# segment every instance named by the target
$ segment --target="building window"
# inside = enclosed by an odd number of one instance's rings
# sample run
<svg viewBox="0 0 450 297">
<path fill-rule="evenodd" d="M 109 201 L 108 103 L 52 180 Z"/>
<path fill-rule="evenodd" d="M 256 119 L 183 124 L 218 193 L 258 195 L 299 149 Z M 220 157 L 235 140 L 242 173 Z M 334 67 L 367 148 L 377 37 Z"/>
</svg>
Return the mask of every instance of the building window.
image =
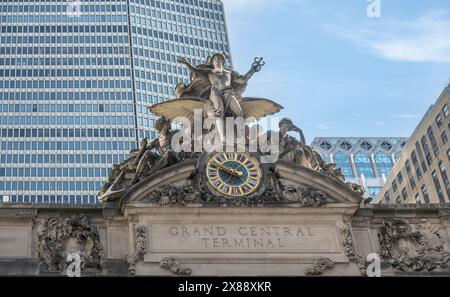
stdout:
<svg viewBox="0 0 450 297">
<path fill-rule="evenodd" d="M 411 159 L 413 162 L 415 168 L 417 179 L 420 181 L 422 174 L 420 166 L 418 162 L 417 155 L 415 151 L 414 150 L 411 154 Z"/>
<path fill-rule="evenodd" d="M 417 188 L 416 187 L 416 183 L 414 177 L 411 176 L 409 180 L 412 190 L 413 189 Z"/>
<path fill-rule="evenodd" d="M 369 151 L 372 147 L 372 145 L 366 141 L 365 141 L 361 143 L 361 147 L 367 151 Z"/>
<path fill-rule="evenodd" d="M 370 197 L 376 197 L 380 191 L 381 189 L 381 187 L 368 187 L 368 193 Z"/>
<path fill-rule="evenodd" d="M 327 150 L 327 151 L 331 149 L 332 146 L 329 142 L 325 141 L 321 143 L 320 146 L 322 149 Z"/>
<path fill-rule="evenodd" d="M 345 141 L 343 142 L 342 142 L 340 146 L 345 150 L 348 151 L 352 148 L 351 144 Z"/>
<path fill-rule="evenodd" d="M 424 153 L 425 154 L 428 165 L 431 166 L 432 162 L 432 158 L 426 139 L 424 135 L 421 139 L 421 142 Z"/>
<path fill-rule="evenodd" d="M 379 176 L 382 176 L 383 174 L 387 177 L 391 171 L 393 166 L 391 158 L 387 155 L 381 152 L 378 152 L 375 156 L 375 162 Z"/>
<path fill-rule="evenodd" d="M 421 203 L 420 196 L 418 192 L 415 196 L 415 200 L 416 204 L 420 205 Z"/>
<path fill-rule="evenodd" d="M 432 129 L 430 125 L 427 130 L 427 133 L 429 137 L 431 145 L 432 145 L 433 151 L 436 157 L 439 153 L 439 148 Z"/>
<path fill-rule="evenodd" d="M 435 120 L 436 123 L 439 129 L 440 128 L 442 127 L 442 120 L 440 115 L 438 115 Z"/>
<path fill-rule="evenodd" d="M 445 117 L 447 118 L 449 114 L 449 110 L 447 104 L 442 108 L 442 111 Z"/>
<path fill-rule="evenodd" d="M 334 164 L 335 162 L 337 168 L 341 168 L 342 171 L 345 177 L 349 177 L 350 178 L 354 177 L 351 165 L 350 159 L 348 156 L 341 152 L 339 152 L 334 155 Z"/>
<path fill-rule="evenodd" d="M 444 130 L 441 134 L 442 143 L 445 144 L 448 142 L 448 137 L 445 131 Z"/>
<path fill-rule="evenodd" d="M 421 190 L 424 197 L 424 200 L 426 204 L 429 204 L 430 200 L 429 199 L 429 194 L 426 186 L 424 185 L 422 185 Z"/>
<path fill-rule="evenodd" d="M 419 141 L 416 141 L 415 145 L 418 156 L 419 157 L 420 163 L 422 167 L 423 173 L 425 173 L 427 172 L 427 168 L 425 160 L 423 158 L 424 155 L 422 151 L 420 146 Z M 429 154 L 428 146 L 426 145 L 426 141 L 425 137 L 422 137 L 421 142 L 424 141 L 427 148 L 428 154 Z"/>
<path fill-rule="evenodd" d="M 442 160 L 441 162 L 440 160 L 439 165 L 439 171 L 441 172 L 441 176 L 444 183 L 444 186 L 446 190 L 448 198 L 450 198 L 450 185 L 448 176 L 446 170 L 445 165 Z"/>
<path fill-rule="evenodd" d="M 397 190 L 397 183 L 395 179 L 392 183 L 392 188 L 393 192 L 396 192 Z"/>
<path fill-rule="evenodd" d="M 369 156 L 360 152 L 354 156 L 355 165 L 357 170 L 358 176 L 364 175 L 366 177 L 374 177 L 374 173 L 372 167 L 371 160 Z"/>
<path fill-rule="evenodd" d="M 397 174 L 397 178 L 399 182 L 400 185 L 403 181 L 403 175 L 401 171 Z"/>
<path fill-rule="evenodd" d="M 401 202 L 400 196 L 397 196 L 396 200 L 397 204 L 400 204 Z"/>
<path fill-rule="evenodd" d="M 409 160 L 408 159 L 405 163 L 405 168 L 408 176 L 410 176 L 411 172 L 411 168 Z"/>
<path fill-rule="evenodd" d="M 402 194 L 403 200 L 405 200 L 406 201 L 408 197 L 408 193 L 406 189 L 407 188 L 403 188 L 402 190 Z"/>
<path fill-rule="evenodd" d="M 437 192 L 440 203 L 445 203 L 445 200 L 441 185 L 440 184 L 436 170 L 435 169 L 432 173 L 432 176 L 436 191 Z"/>
<path fill-rule="evenodd" d="M 389 192 L 386 192 L 384 195 L 384 196 L 386 203 L 389 203 L 390 201 L 390 197 Z"/>
<path fill-rule="evenodd" d="M 387 151 L 390 151 L 392 148 L 392 144 L 391 144 L 388 142 L 384 141 L 383 143 L 382 141 L 381 147 Z"/>
<path fill-rule="evenodd" d="M 450 161 L 450 149 L 448 150 L 447 151 L 447 156 Z"/>
<path fill-rule="evenodd" d="M 326 163 L 329 163 L 329 159 L 328 155 L 324 154 L 320 155 L 322 156 L 322 160 Z"/>
</svg>

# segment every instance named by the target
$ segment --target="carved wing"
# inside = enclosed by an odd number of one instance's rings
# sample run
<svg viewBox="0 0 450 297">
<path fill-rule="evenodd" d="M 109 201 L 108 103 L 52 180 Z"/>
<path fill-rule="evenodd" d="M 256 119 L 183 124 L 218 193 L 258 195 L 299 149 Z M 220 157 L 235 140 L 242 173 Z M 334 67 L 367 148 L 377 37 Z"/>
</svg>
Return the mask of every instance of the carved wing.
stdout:
<svg viewBox="0 0 450 297">
<path fill-rule="evenodd" d="M 164 117 L 170 120 L 175 122 L 184 123 L 184 121 L 181 121 L 180 118 L 184 118 L 191 122 L 193 121 L 195 109 L 201 109 L 204 115 L 208 101 L 200 98 L 191 97 L 191 98 L 176 99 L 161 103 L 153 105 L 148 107 L 151 112 L 157 116 Z"/>
<path fill-rule="evenodd" d="M 258 120 L 268 115 L 274 114 L 282 110 L 284 107 L 271 100 L 262 98 L 251 98 L 245 97 L 247 98 L 240 98 L 239 102 L 244 112 L 244 118 L 250 117 L 254 117 L 257 121 Z"/>
</svg>

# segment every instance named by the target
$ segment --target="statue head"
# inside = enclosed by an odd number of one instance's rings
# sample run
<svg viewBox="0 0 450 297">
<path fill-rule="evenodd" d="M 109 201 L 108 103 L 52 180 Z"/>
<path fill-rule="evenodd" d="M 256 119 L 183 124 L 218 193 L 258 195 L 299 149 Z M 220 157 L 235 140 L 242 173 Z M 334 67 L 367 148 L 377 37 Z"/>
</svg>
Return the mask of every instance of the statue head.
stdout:
<svg viewBox="0 0 450 297">
<path fill-rule="evenodd" d="M 215 53 L 211 58 L 211 62 L 212 66 L 216 69 L 221 68 L 223 68 L 225 64 L 226 58 L 225 54 L 219 53 Z"/>
<path fill-rule="evenodd" d="M 175 96 L 176 98 L 180 98 L 181 97 L 183 93 L 186 88 L 186 85 L 182 82 L 181 82 L 177 84 L 175 88 Z"/>
<path fill-rule="evenodd" d="M 160 117 L 155 123 L 155 128 L 156 128 L 158 132 L 162 133 L 163 132 L 167 132 L 169 131 L 171 127 L 171 123 L 170 120 L 164 117 Z"/>
<path fill-rule="evenodd" d="M 145 148 L 147 146 L 147 142 L 148 142 L 147 138 L 144 138 L 140 140 L 140 146 L 139 144 L 140 149 Z"/>
<path fill-rule="evenodd" d="M 280 133 L 284 135 L 285 134 L 290 131 L 292 131 L 292 130 L 294 126 L 291 120 L 287 118 L 283 118 L 279 123 Z"/>
</svg>

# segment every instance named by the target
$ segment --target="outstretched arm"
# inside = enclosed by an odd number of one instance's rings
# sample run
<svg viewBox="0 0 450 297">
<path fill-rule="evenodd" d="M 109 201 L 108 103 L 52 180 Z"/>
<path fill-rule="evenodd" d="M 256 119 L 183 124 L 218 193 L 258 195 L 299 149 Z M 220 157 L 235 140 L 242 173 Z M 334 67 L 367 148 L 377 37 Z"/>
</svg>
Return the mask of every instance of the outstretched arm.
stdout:
<svg viewBox="0 0 450 297">
<path fill-rule="evenodd" d="M 211 69 L 204 67 L 193 66 L 192 64 L 188 62 L 186 58 L 182 57 L 183 58 L 178 59 L 178 62 L 183 64 L 187 66 L 190 70 L 197 73 L 206 75 L 210 73 L 211 71 Z"/>
<path fill-rule="evenodd" d="M 263 58 L 255 58 L 250 70 L 244 75 L 236 76 L 234 80 L 234 82 L 238 83 L 239 84 L 246 84 L 254 74 L 260 71 L 263 65 L 264 67 L 265 63 L 263 60 Z"/>
</svg>

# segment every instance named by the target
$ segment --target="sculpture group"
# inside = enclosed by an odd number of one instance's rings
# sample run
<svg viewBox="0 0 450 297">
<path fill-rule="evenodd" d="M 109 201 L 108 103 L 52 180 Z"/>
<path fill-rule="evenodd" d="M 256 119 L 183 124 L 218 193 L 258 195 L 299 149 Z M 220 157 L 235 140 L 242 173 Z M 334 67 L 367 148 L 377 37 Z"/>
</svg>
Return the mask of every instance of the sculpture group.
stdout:
<svg viewBox="0 0 450 297">
<path fill-rule="evenodd" d="M 249 71 L 244 75 L 226 67 L 226 54 L 217 53 L 207 59 L 204 64 L 195 66 L 189 63 L 185 57 L 178 60 L 191 70 L 190 84 L 179 83 L 175 88 L 175 99 L 148 107 L 152 113 L 160 117 L 156 122 L 155 127 L 159 133 L 158 138 L 151 140 L 145 139 L 141 140 L 139 148 L 131 151 L 128 159 L 114 166 L 108 180 L 99 193 L 100 201 L 105 202 L 117 200 L 134 185 L 147 178 L 156 174 L 161 170 L 172 165 L 188 160 L 197 160 L 204 151 L 197 152 L 192 150 L 194 142 L 198 140 L 190 130 L 188 146 L 181 144 L 183 137 L 177 143 L 174 137 L 181 131 L 172 129 L 172 123 L 180 123 L 187 127 L 192 127 L 195 116 L 195 111 L 201 111 L 202 121 L 209 120 L 212 125 L 203 129 L 200 137 L 207 139 L 206 143 L 217 144 L 223 149 L 226 138 L 224 124 L 226 118 L 242 118 L 246 119 L 244 128 L 246 151 L 249 146 L 250 137 L 256 137 L 268 144 L 278 148 L 277 159 L 288 161 L 297 166 L 307 168 L 324 173 L 345 184 L 344 176 L 335 164 L 327 163 L 323 160 L 320 154 L 307 144 L 302 130 L 293 124 L 291 120 L 284 118 L 279 123 L 279 131 L 269 131 L 265 133 L 254 122 L 262 118 L 279 112 L 284 107 L 268 99 L 242 97 L 249 81 L 255 73 L 259 72 L 265 64 L 262 58 L 255 58 Z M 363 190 L 360 186 L 353 184 L 348 184 L 351 189 L 362 195 Z M 260 146 L 256 148 L 261 155 L 275 153 L 272 151 L 262 151 Z M 294 132 L 299 134 L 299 140 L 288 133 Z M 184 149 L 174 149 L 174 143 Z"/>
</svg>

